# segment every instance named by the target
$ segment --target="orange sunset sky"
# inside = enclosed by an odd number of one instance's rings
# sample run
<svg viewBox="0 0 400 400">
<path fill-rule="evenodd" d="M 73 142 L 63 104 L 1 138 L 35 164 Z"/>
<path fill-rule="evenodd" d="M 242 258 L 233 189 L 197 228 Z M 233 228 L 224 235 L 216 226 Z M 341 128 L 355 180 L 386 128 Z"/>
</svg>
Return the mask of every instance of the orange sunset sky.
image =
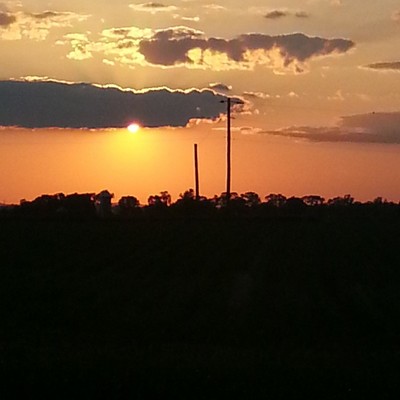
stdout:
<svg viewBox="0 0 400 400">
<path fill-rule="evenodd" d="M 226 106 L 220 101 L 229 96 L 242 101 L 244 105 L 234 106 L 232 123 L 233 143 L 232 191 L 255 191 L 262 197 L 270 193 L 293 195 L 319 194 L 327 198 L 349 193 L 362 202 L 380 196 L 396 202 L 400 199 L 400 57 L 397 51 L 400 46 L 400 5 L 398 1 L 348 0 L 225 1 L 191 0 L 148 2 L 129 0 L 65 1 L 23 0 L 0 2 L 0 49 L 2 56 L 0 75 L 0 203 L 16 203 L 23 198 L 30 200 L 44 193 L 98 192 L 105 188 L 115 194 L 116 200 L 123 195 L 135 195 L 145 204 L 149 195 L 168 190 L 174 198 L 193 185 L 193 143 L 199 144 L 201 193 L 210 197 L 225 190 L 225 148 Z M 136 133 L 128 132 L 127 125 L 135 121 L 143 127 Z"/>
</svg>

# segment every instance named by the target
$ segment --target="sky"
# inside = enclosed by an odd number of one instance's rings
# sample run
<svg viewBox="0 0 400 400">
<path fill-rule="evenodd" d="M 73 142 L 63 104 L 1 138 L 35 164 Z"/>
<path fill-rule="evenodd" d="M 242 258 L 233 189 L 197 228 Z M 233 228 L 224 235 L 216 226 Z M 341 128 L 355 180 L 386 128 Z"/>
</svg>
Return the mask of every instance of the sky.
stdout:
<svg viewBox="0 0 400 400">
<path fill-rule="evenodd" d="M 264 1 L 183 0 L 152 2 L 125 0 L 87 2 L 77 1 L 12 0 L 0 2 L 0 50 L 2 57 L 0 75 L 0 203 L 18 203 L 22 198 L 32 199 L 41 194 L 99 192 L 105 188 L 115 194 L 115 200 L 124 195 L 135 195 L 144 204 L 150 195 L 167 189 L 174 198 L 193 185 L 193 144 L 199 144 L 201 194 L 210 196 L 224 192 L 225 186 L 226 97 L 233 98 L 232 191 L 255 191 L 262 197 L 270 193 L 300 196 L 316 193 L 328 198 L 349 193 L 363 202 L 380 196 L 398 202 L 400 198 L 400 65 L 400 3 L 390 0 L 296 0 Z M 126 128 L 132 121 L 142 125 L 138 133 L 131 133 Z"/>
</svg>

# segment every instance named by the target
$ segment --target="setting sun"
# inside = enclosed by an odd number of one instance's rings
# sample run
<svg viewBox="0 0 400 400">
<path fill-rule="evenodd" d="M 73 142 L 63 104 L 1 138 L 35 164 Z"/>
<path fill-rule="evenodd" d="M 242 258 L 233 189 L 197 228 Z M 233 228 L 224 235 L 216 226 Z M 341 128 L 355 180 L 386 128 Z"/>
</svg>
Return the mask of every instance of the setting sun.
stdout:
<svg viewBox="0 0 400 400">
<path fill-rule="evenodd" d="M 136 123 L 131 123 L 127 128 L 129 132 L 134 133 L 138 132 L 140 128 L 140 125 Z"/>
</svg>

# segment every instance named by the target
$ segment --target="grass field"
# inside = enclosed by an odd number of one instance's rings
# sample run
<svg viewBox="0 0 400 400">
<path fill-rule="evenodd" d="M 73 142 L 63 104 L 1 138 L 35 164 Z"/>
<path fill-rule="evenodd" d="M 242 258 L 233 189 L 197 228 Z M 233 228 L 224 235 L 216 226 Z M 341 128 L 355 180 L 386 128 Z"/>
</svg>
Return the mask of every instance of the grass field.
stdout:
<svg viewBox="0 0 400 400">
<path fill-rule="evenodd" d="M 13 398 L 19 393 L 28 397 L 36 391 L 64 399 L 76 398 L 76 393 L 91 398 L 165 398 L 172 395 L 176 398 L 216 399 L 228 396 L 232 398 L 298 398 L 303 394 L 324 399 L 362 398 L 376 390 L 381 398 L 393 398 L 393 393 L 400 390 L 398 375 L 400 370 L 400 217 L 380 218 L 372 217 L 303 219 L 297 218 L 180 218 L 107 221 L 62 221 L 23 219 L 0 219 L 0 351 L 0 398 Z"/>
</svg>

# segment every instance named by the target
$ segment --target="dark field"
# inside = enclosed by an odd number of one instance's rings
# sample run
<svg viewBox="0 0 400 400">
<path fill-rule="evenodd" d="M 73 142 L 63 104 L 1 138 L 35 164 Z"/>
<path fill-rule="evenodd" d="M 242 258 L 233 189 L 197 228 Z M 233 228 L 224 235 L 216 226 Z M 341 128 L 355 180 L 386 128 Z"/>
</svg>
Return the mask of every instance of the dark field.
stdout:
<svg viewBox="0 0 400 400">
<path fill-rule="evenodd" d="M 112 399 L 125 398 L 136 399 L 185 398 L 189 399 L 258 398 L 286 399 L 304 396 L 323 399 L 361 398 L 376 392 L 377 398 L 398 398 L 393 394 L 400 391 L 400 215 L 387 217 L 341 217 L 313 219 L 287 218 L 203 218 L 148 219 L 117 221 L 62 221 L 18 219 L 0 219 L 0 351 L 0 399 L 8 399 L 22 393 L 28 400 L 34 393 L 68 399 L 79 397 Z"/>
</svg>

